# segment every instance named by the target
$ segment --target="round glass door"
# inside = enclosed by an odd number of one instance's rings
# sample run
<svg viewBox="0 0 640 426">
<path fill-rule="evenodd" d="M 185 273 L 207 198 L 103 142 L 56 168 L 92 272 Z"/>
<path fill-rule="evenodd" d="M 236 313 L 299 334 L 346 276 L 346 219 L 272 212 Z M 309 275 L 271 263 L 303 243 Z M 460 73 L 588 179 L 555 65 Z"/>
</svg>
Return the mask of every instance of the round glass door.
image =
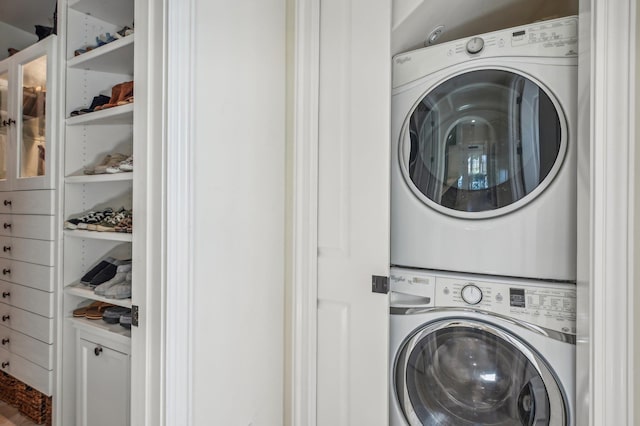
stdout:
<svg viewBox="0 0 640 426">
<path fill-rule="evenodd" d="M 558 104 L 541 85 L 522 75 L 507 70 L 492 69 L 467 72 L 448 79 L 427 93 L 416 106 L 404 126 L 399 146 L 402 171 L 413 192 L 426 204 L 444 213 L 465 218 L 485 218 L 507 213 L 525 204 L 548 186 L 562 164 L 567 142 L 565 121 Z"/>
<path fill-rule="evenodd" d="M 452 322 L 446 321 L 421 330 L 409 340 L 399 355 L 396 365 L 396 391 L 407 419 L 411 425 L 449 426 L 484 425 L 564 426 L 566 422 L 565 408 L 562 392 L 544 361 L 519 341 L 502 331 L 479 322 Z"/>
</svg>

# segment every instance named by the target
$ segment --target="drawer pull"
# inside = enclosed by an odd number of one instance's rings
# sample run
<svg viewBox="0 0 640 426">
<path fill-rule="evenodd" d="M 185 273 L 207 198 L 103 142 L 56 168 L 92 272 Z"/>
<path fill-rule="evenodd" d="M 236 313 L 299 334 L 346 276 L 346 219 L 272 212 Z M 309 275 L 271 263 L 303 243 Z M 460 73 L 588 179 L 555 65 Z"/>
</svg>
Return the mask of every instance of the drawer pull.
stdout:
<svg viewBox="0 0 640 426">
<path fill-rule="evenodd" d="M 10 292 L 2 292 L 2 298 L 6 298 L 10 296 Z"/>
<path fill-rule="evenodd" d="M 9 252 L 11 251 L 11 247 L 9 246 L 3 246 L 3 251 L 5 252 Z"/>
<path fill-rule="evenodd" d="M 12 223 L 4 223 L 3 227 L 5 228 L 3 229 L 10 229 L 12 225 L 10 224 Z"/>
<path fill-rule="evenodd" d="M 2 362 L 1 367 L 4 368 L 8 367 L 11 364 L 8 361 L 6 362 Z"/>
<path fill-rule="evenodd" d="M 5 345 L 10 342 L 10 339 L 8 338 L 3 338 L 1 342 L 2 342 L 2 345 Z"/>
<path fill-rule="evenodd" d="M 94 348 L 94 352 L 95 356 L 99 356 L 102 353 L 103 349 L 101 346 L 98 346 Z"/>
<path fill-rule="evenodd" d="M 5 275 L 7 275 L 11 273 L 11 270 L 9 268 L 5 268 L 2 270 L 2 274 Z"/>
<path fill-rule="evenodd" d="M 10 315 L 3 315 L 2 317 L 2 321 L 5 322 L 10 319 Z"/>
<path fill-rule="evenodd" d="M 10 206 L 12 205 L 12 201 L 10 200 L 6 200 L 5 198 L 4 202 L 4 206 Z"/>
</svg>

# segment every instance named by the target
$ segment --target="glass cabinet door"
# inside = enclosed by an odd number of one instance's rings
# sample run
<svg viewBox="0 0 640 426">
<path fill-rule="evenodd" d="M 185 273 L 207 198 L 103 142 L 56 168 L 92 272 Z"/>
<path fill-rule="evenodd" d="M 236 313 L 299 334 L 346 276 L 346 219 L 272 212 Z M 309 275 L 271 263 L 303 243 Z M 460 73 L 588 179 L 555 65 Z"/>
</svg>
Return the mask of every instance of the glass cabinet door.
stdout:
<svg viewBox="0 0 640 426">
<path fill-rule="evenodd" d="M 0 182 L 6 182 L 7 178 L 7 162 L 8 154 L 7 150 L 9 141 L 9 102 L 8 98 L 9 94 L 9 74 L 8 70 L 0 71 Z"/>
<path fill-rule="evenodd" d="M 29 178 L 46 175 L 46 147 L 47 143 L 45 106 L 47 89 L 47 56 L 43 55 L 24 64 L 20 67 L 22 84 L 21 89 L 21 126 L 20 139 L 18 145 L 18 157 L 19 161 L 18 178 Z"/>
</svg>

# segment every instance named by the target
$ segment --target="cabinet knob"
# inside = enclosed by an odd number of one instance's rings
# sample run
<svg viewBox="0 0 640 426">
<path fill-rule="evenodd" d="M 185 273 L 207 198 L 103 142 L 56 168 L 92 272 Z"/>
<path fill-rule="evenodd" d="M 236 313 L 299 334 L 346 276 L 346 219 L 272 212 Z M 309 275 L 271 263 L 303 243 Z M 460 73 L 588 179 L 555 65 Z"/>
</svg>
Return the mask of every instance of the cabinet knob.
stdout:
<svg viewBox="0 0 640 426">
<path fill-rule="evenodd" d="M 10 296 L 10 292 L 2 292 L 2 298 L 6 298 Z"/>
<path fill-rule="evenodd" d="M 2 321 L 5 322 L 10 319 L 10 315 L 3 315 L 2 317 Z"/>
<path fill-rule="evenodd" d="M 11 273 L 11 270 L 7 268 L 4 268 L 2 271 L 3 276 L 4 275 L 7 275 Z"/>
<path fill-rule="evenodd" d="M 16 121 L 10 118 L 7 120 L 3 120 L 2 123 L 5 126 L 9 126 L 16 123 Z"/>
<path fill-rule="evenodd" d="M 9 246 L 3 246 L 3 251 L 5 252 L 9 252 L 11 251 L 11 247 Z"/>
<path fill-rule="evenodd" d="M 98 346 L 94 348 L 94 352 L 95 356 L 99 356 L 102 353 L 103 349 L 101 346 Z"/>
<path fill-rule="evenodd" d="M 12 223 L 4 223 L 3 227 L 5 228 L 3 229 L 10 229 L 12 225 L 10 224 Z"/>
<path fill-rule="evenodd" d="M 5 345 L 10 342 L 10 339 L 8 338 L 3 338 L 1 342 L 3 346 L 4 345 Z"/>
<path fill-rule="evenodd" d="M 13 119 L 9 118 L 8 123 L 8 125 L 14 124 L 17 122 Z"/>
<path fill-rule="evenodd" d="M 10 200 L 6 200 L 5 198 L 4 202 L 4 206 L 10 206 L 12 205 L 12 201 Z"/>
<path fill-rule="evenodd" d="M 8 361 L 7 362 L 3 362 L 0 364 L 2 368 L 5 368 L 9 366 L 11 364 Z"/>
</svg>

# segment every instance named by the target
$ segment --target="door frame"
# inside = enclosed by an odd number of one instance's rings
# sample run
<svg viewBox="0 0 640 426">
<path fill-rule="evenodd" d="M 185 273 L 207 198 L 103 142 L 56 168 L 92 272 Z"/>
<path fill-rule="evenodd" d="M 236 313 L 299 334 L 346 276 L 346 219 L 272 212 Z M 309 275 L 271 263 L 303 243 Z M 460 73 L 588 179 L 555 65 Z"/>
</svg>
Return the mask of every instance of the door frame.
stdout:
<svg viewBox="0 0 640 426">
<path fill-rule="evenodd" d="M 587 212 L 578 217 L 578 319 L 576 424 L 592 425 L 613 424 L 635 424 L 635 368 L 633 354 L 635 341 L 634 284 L 637 279 L 634 264 L 637 221 L 634 217 L 638 177 L 635 173 L 636 112 L 636 4 L 634 0 L 586 0 L 580 2 L 580 45 L 578 119 L 578 141 L 589 141 L 579 147 L 578 185 L 586 191 L 579 193 L 578 212 Z"/>
<path fill-rule="evenodd" d="M 319 120 L 320 14 L 320 0 L 294 0 L 293 85 L 293 122 L 292 224 L 292 249 L 291 316 L 291 338 L 292 356 L 290 394 L 292 398 L 289 416 L 291 425 L 315 426 L 317 416 L 317 360 L 318 246 Z"/>
</svg>

